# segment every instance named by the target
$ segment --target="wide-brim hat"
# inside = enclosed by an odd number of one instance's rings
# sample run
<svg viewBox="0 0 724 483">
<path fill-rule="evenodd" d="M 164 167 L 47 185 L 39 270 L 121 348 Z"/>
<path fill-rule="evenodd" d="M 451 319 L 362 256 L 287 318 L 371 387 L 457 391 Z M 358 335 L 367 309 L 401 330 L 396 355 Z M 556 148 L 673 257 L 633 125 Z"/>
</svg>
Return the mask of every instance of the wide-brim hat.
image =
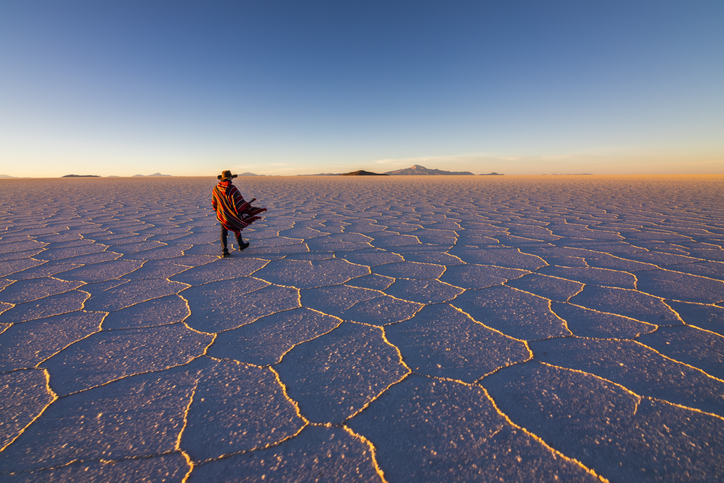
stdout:
<svg viewBox="0 0 724 483">
<path fill-rule="evenodd" d="M 226 170 L 222 172 L 222 174 L 217 176 L 217 179 L 223 180 L 236 178 L 239 175 L 234 174 L 232 175 L 230 170 Z"/>
</svg>

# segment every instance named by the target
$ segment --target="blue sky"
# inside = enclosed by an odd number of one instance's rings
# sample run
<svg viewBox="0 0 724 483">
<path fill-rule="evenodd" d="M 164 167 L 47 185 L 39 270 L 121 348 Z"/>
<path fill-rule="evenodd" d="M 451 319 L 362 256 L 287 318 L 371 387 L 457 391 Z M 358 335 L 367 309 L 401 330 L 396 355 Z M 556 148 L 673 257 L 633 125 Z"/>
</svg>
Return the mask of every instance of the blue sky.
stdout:
<svg viewBox="0 0 724 483">
<path fill-rule="evenodd" d="M 615 174 L 672 173 L 724 173 L 724 3 L 720 1 L 592 1 L 260 1 L 72 1 L 0 0 L 0 174 L 15 176 L 61 176 L 68 173 L 129 176 L 135 174 L 214 175 L 224 169 L 275 176 L 365 169 L 382 172 L 418 164 L 433 168 L 514 174 L 575 173 Z"/>
</svg>

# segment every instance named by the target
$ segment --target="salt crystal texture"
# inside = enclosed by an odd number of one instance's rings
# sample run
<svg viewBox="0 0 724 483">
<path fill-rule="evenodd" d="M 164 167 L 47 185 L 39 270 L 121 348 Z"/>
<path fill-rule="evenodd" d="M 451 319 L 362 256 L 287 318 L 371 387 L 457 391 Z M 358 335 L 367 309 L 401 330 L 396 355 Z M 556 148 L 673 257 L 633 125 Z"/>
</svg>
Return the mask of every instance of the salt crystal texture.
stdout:
<svg viewBox="0 0 724 483">
<path fill-rule="evenodd" d="M 214 178 L 0 180 L 0 474 L 2 481 L 183 481 L 479 481 L 718 481 L 724 476 L 724 177 L 519 177 L 255 177 L 237 181 L 241 192 L 270 211 L 242 233 L 250 248 L 221 260 L 218 225 L 210 206 Z"/>
</svg>

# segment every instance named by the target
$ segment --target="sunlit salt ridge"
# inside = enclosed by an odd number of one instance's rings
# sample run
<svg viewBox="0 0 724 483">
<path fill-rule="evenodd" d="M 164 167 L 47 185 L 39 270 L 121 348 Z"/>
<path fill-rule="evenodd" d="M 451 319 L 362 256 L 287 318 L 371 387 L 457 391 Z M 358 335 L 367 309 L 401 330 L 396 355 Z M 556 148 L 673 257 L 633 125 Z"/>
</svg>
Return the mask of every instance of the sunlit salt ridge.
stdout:
<svg viewBox="0 0 724 483">
<path fill-rule="evenodd" d="M 236 179 L 242 193 L 270 210 L 244 234 L 251 248 L 219 260 L 218 226 L 210 207 L 213 178 L 2 180 L 0 186 L 0 479 L 11 481 L 83 480 L 114 481 L 224 481 L 228 480 L 323 481 L 598 481 L 718 480 L 724 472 L 724 177 L 584 177 L 313 177 Z"/>
</svg>

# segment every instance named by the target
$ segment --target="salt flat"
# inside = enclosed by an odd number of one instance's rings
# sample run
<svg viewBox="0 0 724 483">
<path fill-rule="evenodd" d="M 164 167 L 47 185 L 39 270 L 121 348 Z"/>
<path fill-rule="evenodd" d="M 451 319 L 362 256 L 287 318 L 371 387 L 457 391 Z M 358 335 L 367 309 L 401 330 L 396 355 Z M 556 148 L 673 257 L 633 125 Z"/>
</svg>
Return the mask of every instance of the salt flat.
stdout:
<svg viewBox="0 0 724 483">
<path fill-rule="evenodd" d="M 0 478 L 4 481 L 336 481 L 715 481 L 724 477 L 724 177 L 481 177 L 240 177 L 235 182 L 247 199 L 256 197 L 270 212 L 244 232 L 252 247 L 219 260 L 218 226 L 210 206 L 214 178 L 0 180 Z"/>
</svg>

